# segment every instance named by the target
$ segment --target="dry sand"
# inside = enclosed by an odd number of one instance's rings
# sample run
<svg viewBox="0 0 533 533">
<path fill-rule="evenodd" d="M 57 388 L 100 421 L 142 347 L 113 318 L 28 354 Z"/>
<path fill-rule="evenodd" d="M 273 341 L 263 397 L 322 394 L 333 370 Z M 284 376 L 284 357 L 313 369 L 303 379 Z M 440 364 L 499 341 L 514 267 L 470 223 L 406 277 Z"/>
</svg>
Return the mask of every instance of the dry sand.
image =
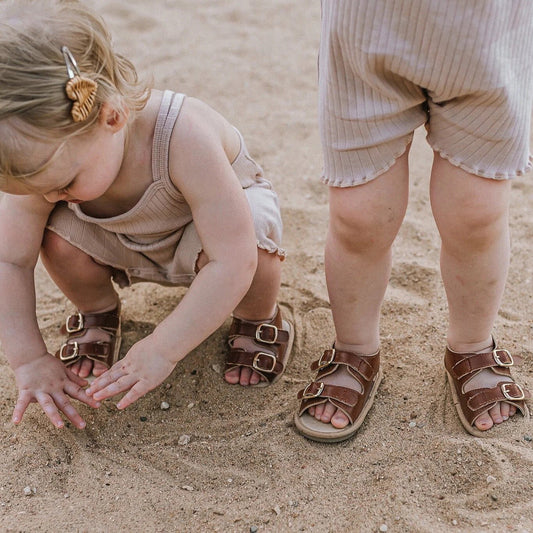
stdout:
<svg viewBox="0 0 533 533">
<path fill-rule="evenodd" d="M 288 252 L 280 300 L 295 322 L 297 337 L 292 360 L 284 378 L 271 388 L 250 391 L 224 384 L 220 375 L 229 321 L 184 360 L 164 384 L 121 413 L 108 401 L 97 412 L 81 406 L 88 423 L 87 430 L 55 430 L 36 406 L 31 406 L 19 428 L 9 422 L 17 392 L 13 376 L 2 353 L 0 382 L 3 429 L 0 439 L 3 467 L 0 473 L 0 529 L 4 531 L 142 531 L 355 531 L 424 532 L 533 531 L 533 428 L 520 418 L 480 439 L 467 435 L 458 422 L 445 385 L 442 361 L 446 324 L 445 296 L 438 272 L 439 240 L 428 203 L 428 177 L 431 155 L 419 130 L 411 155 L 412 177 L 410 208 L 394 248 L 394 269 L 383 310 L 382 345 L 385 378 L 371 412 L 355 439 L 336 445 L 311 443 L 296 433 L 292 423 L 296 392 L 310 376 L 309 364 L 334 339 L 323 272 L 323 249 L 327 216 L 327 191 L 319 181 L 321 162 L 316 115 L 316 60 L 319 37 L 320 2 L 296 0 L 178 0 L 96 0 L 91 3 L 107 18 L 119 49 L 135 61 L 143 75 L 153 75 L 156 87 L 172 89 L 202 98 L 226 116 L 243 132 L 250 150 L 264 168 L 280 195 L 285 225 L 284 243 Z M 495 332 L 502 345 L 527 359 L 517 374 L 524 384 L 533 388 L 533 339 L 531 322 L 533 265 L 531 261 L 533 186 L 530 176 L 514 182 L 512 223 L 513 251 L 509 283 Z M 122 291 L 126 349 L 146 334 L 177 304 L 184 291 L 146 284 Z M 40 266 L 37 271 L 38 316 L 46 341 L 52 351 L 60 344 L 59 323 L 71 308 Z M 159 408 L 163 400 L 171 406 L 166 412 Z"/>
</svg>

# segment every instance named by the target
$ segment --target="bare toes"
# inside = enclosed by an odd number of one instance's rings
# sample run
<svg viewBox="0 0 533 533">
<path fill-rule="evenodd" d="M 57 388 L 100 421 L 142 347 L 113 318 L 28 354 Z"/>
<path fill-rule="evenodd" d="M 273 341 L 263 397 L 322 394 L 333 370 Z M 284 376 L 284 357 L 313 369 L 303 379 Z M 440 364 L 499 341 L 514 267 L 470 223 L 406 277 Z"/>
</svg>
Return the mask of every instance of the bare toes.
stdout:
<svg viewBox="0 0 533 533">
<path fill-rule="evenodd" d="M 316 419 L 320 421 L 323 413 L 324 412 L 325 404 L 320 404 L 314 407 L 314 416 Z"/>
<path fill-rule="evenodd" d="M 83 378 L 84 378 L 88 377 L 91 373 L 93 368 L 93 362 L 87 358 L 83 358 L 81 362 L 81 365 L 80 370 L 78 375 Z"/>
<path fill-rule="evenodd" d="M 484 413 L 477 418 L 475 422 L 475 426 L 481 431 L 485 431 L 491 428 L 494 424 L 492 417 L 487 413 Z"/>
<path fill-rule="evenodd" d="M 327 402 L 321 417 L 321 421 L 327 423 L 331 422 L 331 420 L 337 409 L 334 405 L 329 402 Z"/>
<path fill-rule="evenodd" d="M 341 429 L 347 426 L 350 422 L 348 418 L 343 412 L 338 409 L 337 410 L 333 417 L 331 418 L 331 422 L 332 426 L 338 429 Z"/>
<path fill-rule="evenodd" d="M 261 380 L 261 376 L 256 372 L 252 372 L 249 383 L 251 385 L 257 385 Z"/>
<path fill-rule="evenodd" d="M 97 377 L 101 375 L 107 370 L 107 366 L 102 363 L 98 362 L 94 362 L 92 372 L 95 377 Z"/>
<path fill-rule="evenodd" d="M 490 409 L 488 413 L 491 417 L 494 423 L 499 424 L 503 422 L 504 420 L 502 416 L 501 409 L 501 402 L 498 402 L 494 407 Z"/>
<path fill-rule="evenodd" d="M 504 421 L 508 419 L 509 418 L 510 404 L 509 404 L 506 402 L 501 402 L 500 404 L 500 408 L 501 416 Z"/>
<path fill-rule="evenodd" d="M 230 370 L 224 373 L 224 378 L 227 383 L 231 384 L 235 384 L 239 383 L 240 377 L 240 370 L 238 367 Z"/>
<path fill-rule="evenodd" d="M 241 369 L 239 382 L 241 386 L 248 386 L 250 383 L 250 379 L 252 372 L 252 370 L 246 367 L 242 367 Z"/>
</svg>

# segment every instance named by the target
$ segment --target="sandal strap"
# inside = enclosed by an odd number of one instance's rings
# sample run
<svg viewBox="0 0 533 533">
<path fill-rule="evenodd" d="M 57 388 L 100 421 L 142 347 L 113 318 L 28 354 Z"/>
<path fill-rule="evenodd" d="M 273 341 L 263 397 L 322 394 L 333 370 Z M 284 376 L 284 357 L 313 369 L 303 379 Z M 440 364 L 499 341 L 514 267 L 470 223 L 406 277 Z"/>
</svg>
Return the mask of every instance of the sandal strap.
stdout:
<svg viewBox="0 0 533 533">
<path fill-rule="evenodd" d="M 497 402 L 501 401 L 510 402 L 520 401 L 531 398 L 531 393 L 527 390 L 524 389 L 519 385 L 513 382 L 500 382 L 492 388 L 475 389 L 466 393 L 468 397 L 467 403 L 470 409 L 477 411 L 492 405 Z"/>
<path fill-rule="evenodd" d="M 318 370 L 318 377 L 322 377 L 327 374 L 331 373 L 336 369 L 332 368 L 337 365 L 342 364 L 351 369 L 361 376 L 364 380 L 368 382 L 373 380 L 379 368 L 379 359 L 374 356 L 364 356 L 351 352 L 343 351 L 332 348 L 325 351 L 319 359 L 311 364 L 311 370 Z"/>
<path fill-rule="evenodd" d="M 499 367 L 506 369 L 518 363 L 508 350 L 500 349 L 495 349 L 488 352 L 473 354 L 457 354 L 450 351 L 450 356 L 453 360 L 451 371 L 454 377 L 459 380 L 472 373 L 486 368 Z"/>
<path fill-rule="evenodd" d="M 269 376 L 274 377 L 284 371 L 284 366 L 277 358 L 274 354 L 264 352 L 260 351 L 248 352 L 242 349 L 234 348 L 230 350 L 226 360 L 226 365 L 231 367 L 238 366 L 246 366 L 264 375 L 268 378 Z"/>
<path fill-rule="evenodd" d="M 81 343 L 75 342 L 65 342 L 56 353 L 55 356 L 61 360 L 64 363 L 69 365 L 74 363 L 83 357 L 86 357 L 94 360 L 103 362 L 109 365 L 108 358 L 114 355 L 111 350 L 112 346 L 109 342 L 100 341 Z"/>
<path fill-rule="evenodd" d="M 61 334 L 67 334 L 78 333 L 91 328 L 96 328 L 96 327 L 115 331 L 118 329 L 120 322 L 120 318 L 117 306 L 114 310 L 103 313 L 97 313 L 85 314 L 78 312 L 68 316 L 64 324 L 61 328 Z"/>
<path fill-rule="evenodd" d="M 230 328 L 229 335 L 230 339 L 237 336 L 245 336 L 253 339 L 258 342 L 266 344 L 286 344 L 289 340 L 289 332 L 282 328 L 281 316 L 278 308 L 276 314 L 272 320 L 258 324 L 234 317 Z"/>
</svg>

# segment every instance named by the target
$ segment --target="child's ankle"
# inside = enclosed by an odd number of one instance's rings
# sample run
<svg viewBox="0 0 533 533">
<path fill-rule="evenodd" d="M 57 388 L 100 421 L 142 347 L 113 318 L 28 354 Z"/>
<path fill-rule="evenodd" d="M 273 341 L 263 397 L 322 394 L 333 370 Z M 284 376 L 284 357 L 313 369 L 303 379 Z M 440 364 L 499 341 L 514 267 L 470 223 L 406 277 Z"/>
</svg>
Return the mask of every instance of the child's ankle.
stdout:
<svg viewBox="0 0 533 533">
<path fill-rule="evenodd" d="M 338 350 L 343 351 L 355 353 L 361 355 L 366 355 L 370 356 L 375 355 L 379 352 L 379 344 L 351 344 L 343 343 L 337 340 L 336 340 L 333 347 Z"/>
</svg>

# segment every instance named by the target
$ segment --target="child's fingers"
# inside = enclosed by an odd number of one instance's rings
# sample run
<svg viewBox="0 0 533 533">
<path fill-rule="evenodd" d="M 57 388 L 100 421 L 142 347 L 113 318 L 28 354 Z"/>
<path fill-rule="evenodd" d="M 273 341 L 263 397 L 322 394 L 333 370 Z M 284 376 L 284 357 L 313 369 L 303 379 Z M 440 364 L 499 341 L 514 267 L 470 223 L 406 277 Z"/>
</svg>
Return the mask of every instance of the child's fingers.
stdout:
<svg viewBox="0 0 533 533">
<path fill-rule="evenodd" d="M 29 393 L 21 392 L 18 397 L 15 407 L 13 411 L 12 418 L 13 423 L 16 424 L 20 423 L 25 412 L 28 406 L 32 402 L 32 397 Z"/>
<path fill-rule="evenodd" d="M 54 426 L 58 428 L 63 428 L 64 424 L 63 420 L 54 401 L 50 395 L 46 393 L 41 393 L 36 395 L 36 399 L 39 404 Z"/>
<path fill-rule="evenodd" d="M 123 392 L 127 391 L 133 387 L 137 381 L 137 377 L 130 375 L 125 375 L 101 389 L 91 393 L 92 397 L 97 401 L 101 401 L 116 395 Z"/>
<path fill-rule="evenodd" d="M 86 393 L 91 396 L 100 391 L 104 389 L 113 383 L 117 381 L 125 375 L 124 371 L 119 367 L 115 365 L 108 370 L 103 374 L 95 379 L 91 384 L 86 390 Z"/>
<path fill-rule="evenodd" d="M 144 382 L 138 381 L 129 391 L 117 404 L 117 409 L 123 409 L 127 407 L 151 390 Z"/>
<path fill-rule="evenodd" d="M 85 428 L 86 424 L 85 422 L 70 402 L 69 398 L 63 393 L 58 393 L 53 396 L 53 400 L 59 411 L 63 412 L 68 419 L 78 428 L 81 429 Z"/>
<path fill-rule="evenodd" d="M 85 390 L 81 387 L 75 383 L 67 382 L 64 388 L 65 392 L 72 398 L 78 400 L 91 407 L 96 408 L 100 407 L 101 403 L 90 396 L 87 395 Z"/>
</svg>

